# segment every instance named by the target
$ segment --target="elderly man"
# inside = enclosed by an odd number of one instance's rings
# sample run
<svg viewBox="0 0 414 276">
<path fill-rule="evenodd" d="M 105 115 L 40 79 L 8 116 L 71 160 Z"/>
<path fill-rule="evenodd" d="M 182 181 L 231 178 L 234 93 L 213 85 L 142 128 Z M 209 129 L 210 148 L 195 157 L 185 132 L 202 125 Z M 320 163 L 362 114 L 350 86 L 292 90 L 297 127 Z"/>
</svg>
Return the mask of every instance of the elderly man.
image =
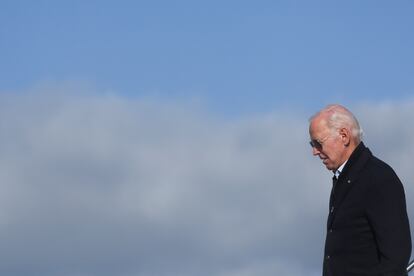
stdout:
<svg viewBox="0 0 414 276">
<path fill-rule="evenodd" d="M 319 157 L 326 168 L 334 173 L 333 182 L 329 205 L 329 211 L 323 268 L 323 276 L 349 276 L 354 275 L 399 276 L 406 275 L 406 268 L 411 254 L 411 239 L 403 186 L 399 179 L 391 167 L 374 156 L 361 140 L 362 132 L 357 120 L 351 112 L 341 105 L 329 105 L 310 118 L 309 131 L 313 155 Z"/>
</svg>

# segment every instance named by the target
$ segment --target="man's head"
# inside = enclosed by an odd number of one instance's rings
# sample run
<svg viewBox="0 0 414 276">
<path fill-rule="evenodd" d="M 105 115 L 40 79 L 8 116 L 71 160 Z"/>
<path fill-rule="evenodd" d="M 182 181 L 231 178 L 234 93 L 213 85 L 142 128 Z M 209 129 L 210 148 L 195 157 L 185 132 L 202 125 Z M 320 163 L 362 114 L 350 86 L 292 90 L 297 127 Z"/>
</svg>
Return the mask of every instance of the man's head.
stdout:
<svg viewBox="0 0 414 276">
<path fill-rule="evenodd" d="M 318 156 L 329 170 L 335 171 L 347 160 L 361 141 L 362 135 L 362 131 L 357 120 L 351 112 L 343 106 L 335 104 L 336 105 L 329 105 L 310 118 L 309 132 L 310 136 L 313 155 Z"/>
</svg>

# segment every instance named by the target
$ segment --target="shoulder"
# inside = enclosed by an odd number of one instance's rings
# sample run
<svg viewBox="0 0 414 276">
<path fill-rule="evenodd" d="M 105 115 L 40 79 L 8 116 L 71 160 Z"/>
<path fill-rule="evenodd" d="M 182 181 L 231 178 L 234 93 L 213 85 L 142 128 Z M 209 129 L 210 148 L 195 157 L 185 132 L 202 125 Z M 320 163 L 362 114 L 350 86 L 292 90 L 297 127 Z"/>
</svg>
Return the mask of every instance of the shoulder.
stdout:
<svg viewBox="0 0 414 276">
<path fill-rule="evenodd" d="M 378 158 L 373 155 L 372 155 L 367 164 L 366 168 L 374 177 L 375 175 L 377 179 L 393 177 L 397 177 L 397 176 L 393 168 L 385 162 Z"/>
<path fill-rule="evenodd" d="M 402 184 L 400 180 L 392 167 L 385 162 L 374 156 L 372 156 L 367 163 L 365 173 L 369 180 L 370 189 L 374 189 L 378 192 L 387 193 L 404 193 Z"/>
<path fill-rule="evenodd" d="M 377 171 L 380 172 L 389 173 L 393 172 L 393 171 L 392 167 L 385 162 L 373 155 L 371 155 L 371 157 L 367 163 L 368 170 L 369 169 L 373 171 Z"/>
</svg>

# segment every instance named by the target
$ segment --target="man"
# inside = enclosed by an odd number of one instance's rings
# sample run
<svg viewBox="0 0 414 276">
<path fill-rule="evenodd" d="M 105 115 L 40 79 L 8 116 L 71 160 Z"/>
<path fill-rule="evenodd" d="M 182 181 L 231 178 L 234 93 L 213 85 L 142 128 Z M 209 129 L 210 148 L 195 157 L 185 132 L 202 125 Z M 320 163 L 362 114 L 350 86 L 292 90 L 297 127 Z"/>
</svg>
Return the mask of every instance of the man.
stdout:
<svg viewBox="0 0 414 276">
<path fill-rule="evenodd" d="M 404 193 L 402 184 L 392 168 L 374 156 L 361 140 L 362 132 L 357 120 L 351 112 L 341 105 L 329 105 L 310 118 L 309 130 L 313 155 L 319 157 L 326 168 L 334 173 L 333 184 L 331 193 L 323 267 L 323 276 L 352 276 L 361 275 L 384 276 L 399 276 L 406 275 L 406 268 L 411 254 L 411 240 Z"/>
</svg>

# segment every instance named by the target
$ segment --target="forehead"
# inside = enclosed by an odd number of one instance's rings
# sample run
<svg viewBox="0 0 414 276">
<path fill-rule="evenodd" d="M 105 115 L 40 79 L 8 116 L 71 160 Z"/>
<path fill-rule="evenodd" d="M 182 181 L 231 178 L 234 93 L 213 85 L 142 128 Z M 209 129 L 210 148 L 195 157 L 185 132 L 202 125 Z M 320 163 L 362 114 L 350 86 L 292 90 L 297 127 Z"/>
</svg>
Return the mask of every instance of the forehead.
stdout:
<svg viewBox="0 0 414 276">
<path fill-rule="evenodd" d="M 329 131 L 326 118 L 323 116 L 320 116 L 313 118 L 311 122 L 310 121 L 309 132 L 311 136 L 312 137 L 317 137 Z"/>
</svg>

